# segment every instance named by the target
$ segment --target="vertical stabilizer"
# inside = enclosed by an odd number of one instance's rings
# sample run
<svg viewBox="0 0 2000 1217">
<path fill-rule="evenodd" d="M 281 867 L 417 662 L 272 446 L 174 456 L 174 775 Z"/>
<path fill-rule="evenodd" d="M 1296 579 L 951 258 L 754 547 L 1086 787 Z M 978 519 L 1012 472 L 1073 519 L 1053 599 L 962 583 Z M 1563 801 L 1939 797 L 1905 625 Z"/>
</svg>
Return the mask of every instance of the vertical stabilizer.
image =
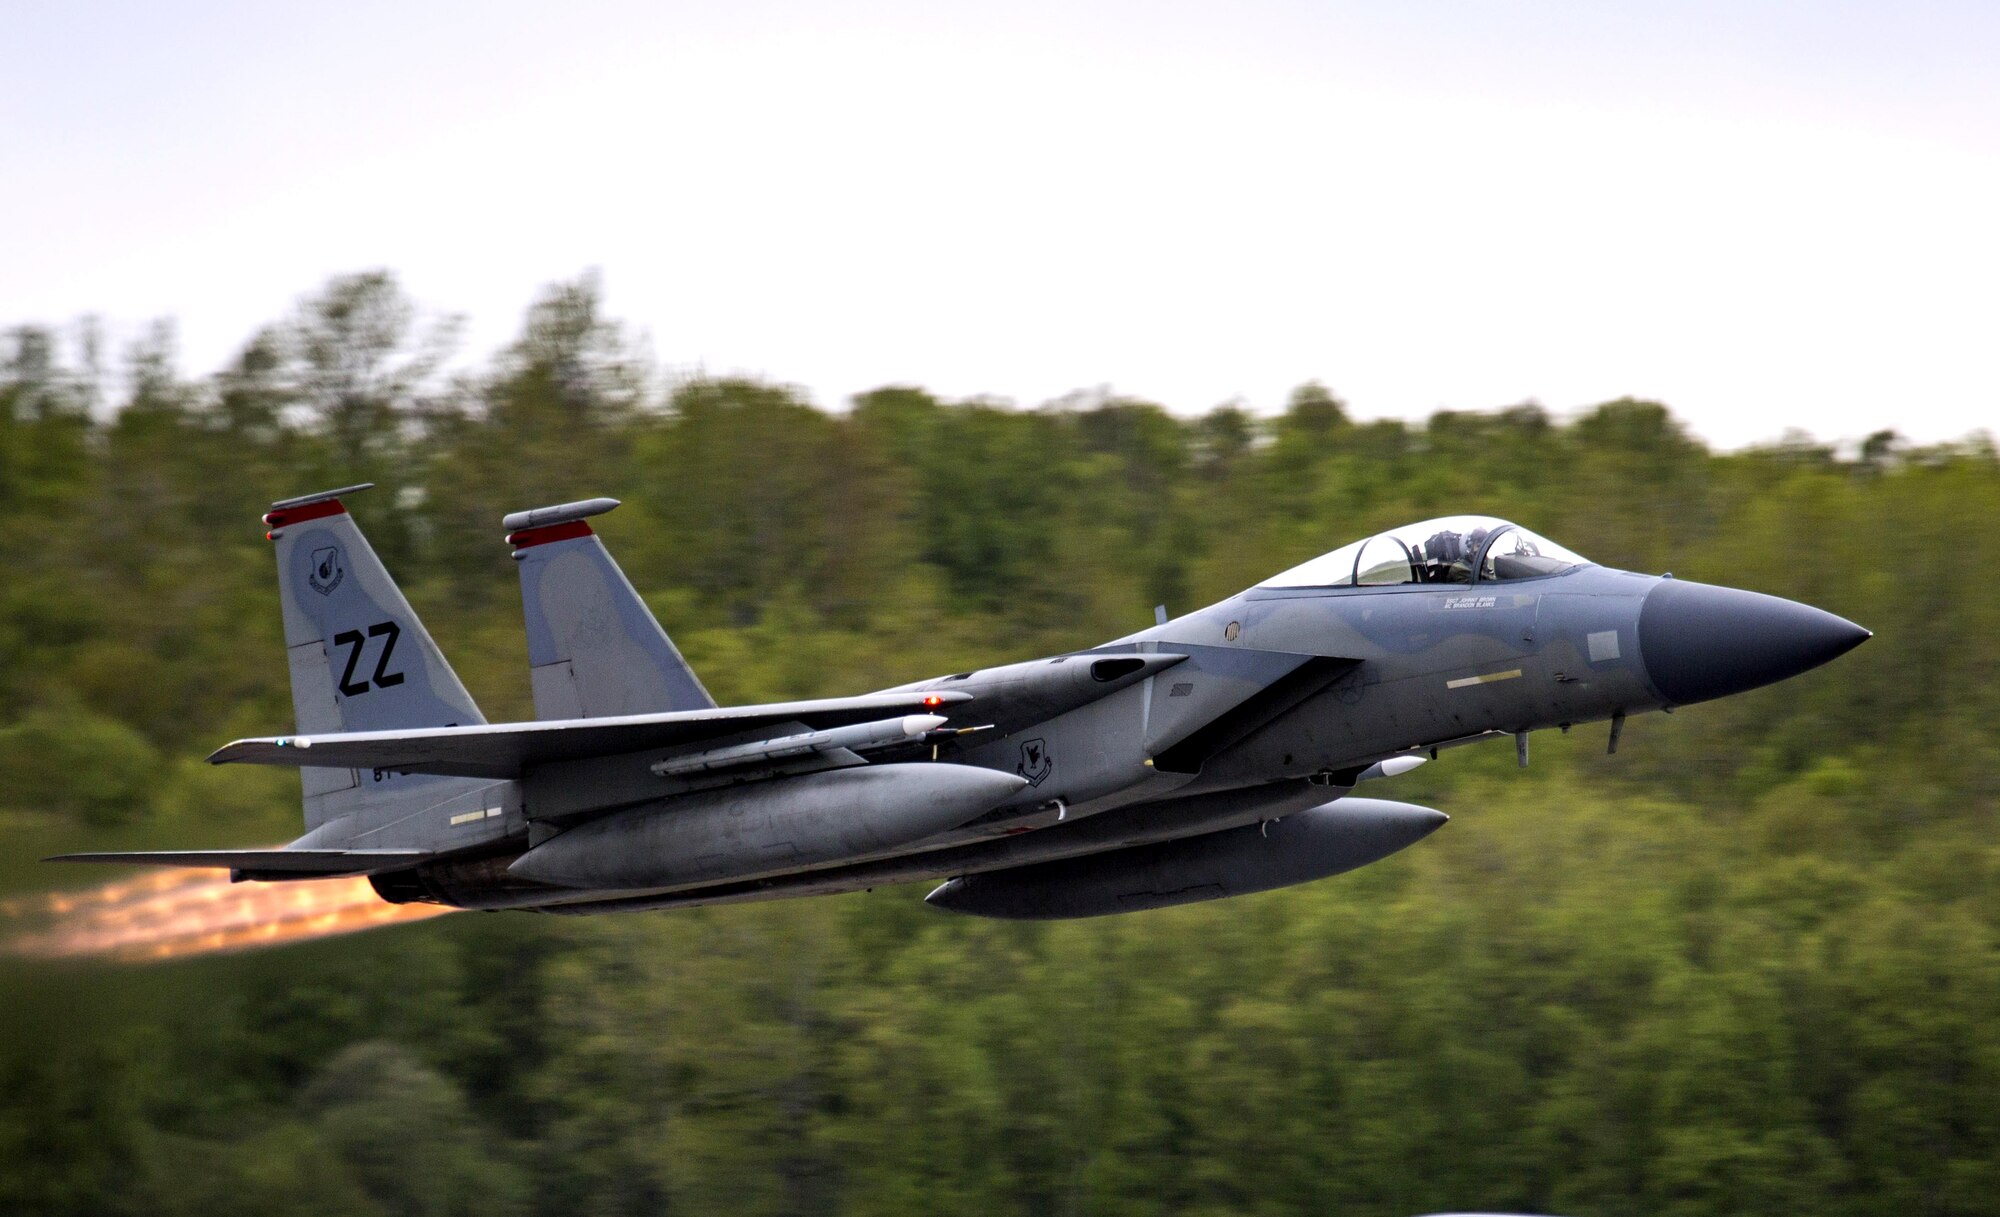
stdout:
<svg viewBox="0 0 2000 1217">
<path fill-rule="evenodd" d="M 617 506 L 617 500 L 600 498 L 510 514 L 503 519 L 520 571 L 534 702 L 538 719 L 588 718 L 709 708 L 716 704 L 586 521 Z"/>
<path fill-rule="evenodd" d="M 314 734 L 480 724 L 484 717 L 345 508 L 340 497 L 370 488 L 362 485 L 279 501 L 264 518 L 276 551 L 284 629 L 298 733 Z M 304 773 L 307 828 L 314 829 L 345 816 L 356 816 L 356 826 L 379 817 L 357 814 L 378 807 L 390 812 L 433 802 L 454 779 L 358 773 L 354 770 L 307 768 Z"/>
</svg>

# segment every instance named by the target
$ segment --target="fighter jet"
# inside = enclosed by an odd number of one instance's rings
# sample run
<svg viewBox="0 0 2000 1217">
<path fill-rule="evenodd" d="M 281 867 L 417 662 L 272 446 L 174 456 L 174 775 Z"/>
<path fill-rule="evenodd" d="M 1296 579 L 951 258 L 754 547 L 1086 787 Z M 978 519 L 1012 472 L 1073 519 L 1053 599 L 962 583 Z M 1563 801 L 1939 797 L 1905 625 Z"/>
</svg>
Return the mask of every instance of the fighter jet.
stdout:
<svg viewBox="0 0 2000 1217">
<path fill-rule="evenodd" d="M 1525 766 L 1530 731 L 1608 720 L 1611 751 L 1629 715 L 1704 702 L 1795 676 L 1857 647 L 1870 632 L 1818 608 L 1751 592 L 1605 568 L 1513 522 L 1470 515 L 1430 520 L 1347 544 L 1210 606 L 1099 646 L 848 697 L 718 707 L 590 525 L 618 502 L 602 498 L 518 512 L 502 521 L 520 577 L 536 720 L 488 724 L 343 504 L 355 486 L 276 502 L 264 518 L 275 548 L 296 730 L 224 745 L 211 762 L 296 767 L 303 776 L 306 833 L 281 849 L 70 854 L 61 860 L 227 868 L 235 880 L 286 881 L 365 875 L 385 901 L 575 914 L 767 900 L 943 879 L 926 899 L 939 909 L 996 918 L 1065 919 L 1180 905 L 1319 880 L 1389 856 L 1437 830 L 1449 817 L 1433 809 L 1354 794 L 1466 743 L 1512 736 Z"/>
</svg>

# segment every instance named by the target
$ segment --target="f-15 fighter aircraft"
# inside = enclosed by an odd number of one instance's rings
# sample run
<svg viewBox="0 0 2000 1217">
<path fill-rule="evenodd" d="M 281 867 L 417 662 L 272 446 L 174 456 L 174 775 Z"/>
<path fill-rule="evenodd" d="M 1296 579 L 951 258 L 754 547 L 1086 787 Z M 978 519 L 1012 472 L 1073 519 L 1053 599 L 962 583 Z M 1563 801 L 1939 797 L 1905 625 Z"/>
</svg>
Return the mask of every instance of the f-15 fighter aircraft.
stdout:
<svg viewBox="0 0 2000 1217">
<path fill-rule="evenodd" d="M 1009 919 L 1082 917 L 1196 902 L 1316 880 L 1378 860 L 1436 831 L 1443 812 L 1351 793 L 1467 742 L 1514 735 L 1524 765 L 1529 731 L 1609 719 L 1613 751 L 1627 715 L 1714 699 L 1798 675 L 1859 645 L 1869 631 L 1813 607 L 1756 593 L 1604 568 L 1514 523 L 1472 515 L 1434 519 L 1345 545 L 1207 608 L 1098 647 L 835 699 L 718 707 L 589 525 L 618 503 L 601 498 L 520 512 L 503 520 L 521 578 L 536 721 L 488 724 L 342 503 L 358 486 L 276 502 L 265 519 L 275 546 L 296 732 L 229 743 L 211 761 L 297 767 L 303 775 L 306 834 L 280 849 L 67 855 L 70 860 L 228 868 L 235 880 L 288 881 L 365 874 L 385 901 L 585 913 L 767 900 L 942 878 L 927 900 L 943 910 Z"/>
</svg>

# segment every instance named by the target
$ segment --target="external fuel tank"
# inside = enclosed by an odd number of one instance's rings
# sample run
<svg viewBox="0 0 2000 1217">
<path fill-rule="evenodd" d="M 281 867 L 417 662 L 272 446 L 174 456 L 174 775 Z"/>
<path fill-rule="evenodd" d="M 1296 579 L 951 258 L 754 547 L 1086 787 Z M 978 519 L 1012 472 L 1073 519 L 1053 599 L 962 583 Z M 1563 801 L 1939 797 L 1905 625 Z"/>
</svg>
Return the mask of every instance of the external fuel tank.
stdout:
<svg viewBox="0 0 2000 1217">
<path fill-rule="evenodd" d="M 508 868 L 517 877 L 572 888 L 638 889 L 753 878 L 891 849 L 954 828 L 1004 801 L 1027 783 L 1017 775 L 972 766 L 922 763 L 872 765 L 827 771 L 677 797 L 669 803 L 643 805 L 574 827 L 530 849 Z"/>
<path fill-rule="evenodd" d="M 1059 861 L 959 877 L 939 886 L 926 899 L 934 907 L 978 916 L 1032 920 L 1078 918 L 1187 904 L 1269 890 L 1335 875 L 1381 859 L 1429 835 L 1449 819 L 1444 813 L 1405 803 L 1350 797 L 1260 824 Z"/>
</svg>

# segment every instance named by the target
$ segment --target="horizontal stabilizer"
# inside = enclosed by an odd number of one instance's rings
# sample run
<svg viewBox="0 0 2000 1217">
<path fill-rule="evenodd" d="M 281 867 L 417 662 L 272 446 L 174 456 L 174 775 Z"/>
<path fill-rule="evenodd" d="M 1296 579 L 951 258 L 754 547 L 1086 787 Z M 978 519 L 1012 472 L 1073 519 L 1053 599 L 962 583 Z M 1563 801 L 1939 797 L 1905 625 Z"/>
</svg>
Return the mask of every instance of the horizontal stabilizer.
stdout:
<svg viewBox="0 0 2000 1217">
<path fill-rule="evenodd" d="M 384 850 L 251 849 L 231 850 L 150 851 L 70 854 L 43 859 L 52 862 L 81 862 L 202 868 L 224 868 L 266 875 L 294 876 L 300 878 L 352 876 L 403 868 L 432 855 L 424 851 Z"/>
<path fill-rule="evenodd" d="M 439 728 L 262 738 L 235 741 L 209 756 L 212 763 L 249 763 L 291 767 L 331 767 L 512 779 L 539 765 L 683 746 L 781 724 L 818 730 L 877 721 L 894 714 L 918 712 L 973 700 L 965 693 L 911 692 L 639 715 Z"/>
</svg>

